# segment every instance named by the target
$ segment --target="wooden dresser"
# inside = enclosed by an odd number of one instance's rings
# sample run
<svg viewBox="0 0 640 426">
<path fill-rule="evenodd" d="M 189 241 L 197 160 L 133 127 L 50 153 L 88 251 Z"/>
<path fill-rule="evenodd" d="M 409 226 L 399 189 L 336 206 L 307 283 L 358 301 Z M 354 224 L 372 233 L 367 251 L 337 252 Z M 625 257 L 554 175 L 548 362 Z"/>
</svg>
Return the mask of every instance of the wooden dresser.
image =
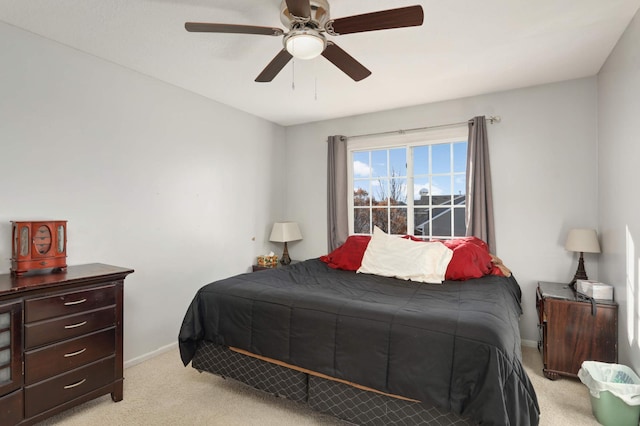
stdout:
<svg viewBox="0 0 640 426">
<path fill-rule="evenodd" d="M 28 275 L 17 277 L 7 274 L 0 276 L 0 422 L 3 426 L 33 424 L 69 408 L 108 393 L 115 402 L 123 399 L 123 279 L 134 270 L 103 264 L 69 266 L 65 272 Z"/>
<path fill-rule="evenodd" d="M 554 380 L 560 375 L 576 377 L 583 361 L 588 360 L 617 363 L 617 325 L 618 305 L 613 301 L 596 300 L 594 304 L 588 301 L 579 300 L 574 292 L 567 284 L 547 282 L 539 282 L 536 294 L 536 302 L 538 314 L 540 335 L 537 349 L 542 350 L 544 375 L 548 378 Z"/>
</svg>

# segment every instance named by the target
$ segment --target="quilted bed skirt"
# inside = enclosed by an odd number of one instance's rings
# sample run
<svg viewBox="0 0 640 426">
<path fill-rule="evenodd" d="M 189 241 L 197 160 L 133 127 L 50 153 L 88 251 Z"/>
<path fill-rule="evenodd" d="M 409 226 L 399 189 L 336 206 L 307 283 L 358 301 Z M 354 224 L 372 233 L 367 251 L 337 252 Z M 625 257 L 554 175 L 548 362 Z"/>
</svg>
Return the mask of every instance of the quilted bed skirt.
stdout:
<svg viewBox="0 0 640 426">
<path fill-rule="evenodd" d="M 362 425 L 403 425 L 412 424 L 445 426 L 450 425 L 462 426 L 478 424 L 471 420 L 423 403 L 407 400 L 367 390 L 324 377 L 293 369 L 237 352 L 226 347 L 202 340 L 192 361 L 192 367 L 200 371 L 206 371 L 223 377 L 237 380 L 262 391 L 308 405 L 316 411 L 326 413 L 347 421 Z"/>
</svg>

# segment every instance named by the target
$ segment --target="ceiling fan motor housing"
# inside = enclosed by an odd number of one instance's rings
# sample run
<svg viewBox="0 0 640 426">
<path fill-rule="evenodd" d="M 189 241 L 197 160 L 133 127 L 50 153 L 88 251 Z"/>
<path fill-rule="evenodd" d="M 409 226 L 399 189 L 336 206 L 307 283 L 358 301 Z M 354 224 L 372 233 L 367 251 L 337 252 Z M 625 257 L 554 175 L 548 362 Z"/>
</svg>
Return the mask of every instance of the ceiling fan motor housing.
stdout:
<svg viewBox="0 0 640 426">
<path fill-rule="evenodd" d="M 324 28 L 325 24 L 330 20 L 330 8 L 327 0 L 310 0 L 310 9 L 311 11 L 309 19 L 302 17 L 301 19 L 290 13 L 285 0 L 282 0 L 281 7 L 281 22 L 290 30 L 296 28 L 296 24 L 308 22 L 311 26 L 319 29 Z"/>
</svg>

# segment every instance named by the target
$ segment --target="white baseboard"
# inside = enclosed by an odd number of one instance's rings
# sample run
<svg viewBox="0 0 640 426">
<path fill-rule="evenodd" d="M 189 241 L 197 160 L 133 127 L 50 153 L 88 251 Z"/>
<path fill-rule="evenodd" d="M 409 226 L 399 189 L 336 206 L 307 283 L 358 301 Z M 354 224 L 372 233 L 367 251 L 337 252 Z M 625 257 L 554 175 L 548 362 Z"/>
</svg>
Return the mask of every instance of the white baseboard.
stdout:
<svg viewBox="0 0 640 426">
<path fill-rule="evenodd" d="M 537 347 L 538 343 L 537 341 L 527 340 L 521 340 L 521 346 L 538 348 Z"/>
<path fill-rule="evenodd" d="M 153 351 L 124 362 L 124 368 L 132 367 L 133 366 L 155 357 L 169 351 L 174 349 L 178 344 L 178 342 L 175 342 L 159 348 Z"/>
</svg>

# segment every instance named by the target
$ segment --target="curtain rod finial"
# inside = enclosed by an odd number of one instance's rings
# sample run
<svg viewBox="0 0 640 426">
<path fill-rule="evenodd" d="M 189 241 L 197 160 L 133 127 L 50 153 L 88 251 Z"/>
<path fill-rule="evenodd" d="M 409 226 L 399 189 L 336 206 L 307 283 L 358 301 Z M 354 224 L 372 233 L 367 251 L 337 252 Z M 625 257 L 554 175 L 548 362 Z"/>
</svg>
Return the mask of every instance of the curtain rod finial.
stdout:
<svg viewBox="0 0 640 426">
<path fill-rule="evenodd" d="M 490 116 L 486 119 L 492 124 L 501 122 L 501 117 L 499 116 Z"/>
</svg>

